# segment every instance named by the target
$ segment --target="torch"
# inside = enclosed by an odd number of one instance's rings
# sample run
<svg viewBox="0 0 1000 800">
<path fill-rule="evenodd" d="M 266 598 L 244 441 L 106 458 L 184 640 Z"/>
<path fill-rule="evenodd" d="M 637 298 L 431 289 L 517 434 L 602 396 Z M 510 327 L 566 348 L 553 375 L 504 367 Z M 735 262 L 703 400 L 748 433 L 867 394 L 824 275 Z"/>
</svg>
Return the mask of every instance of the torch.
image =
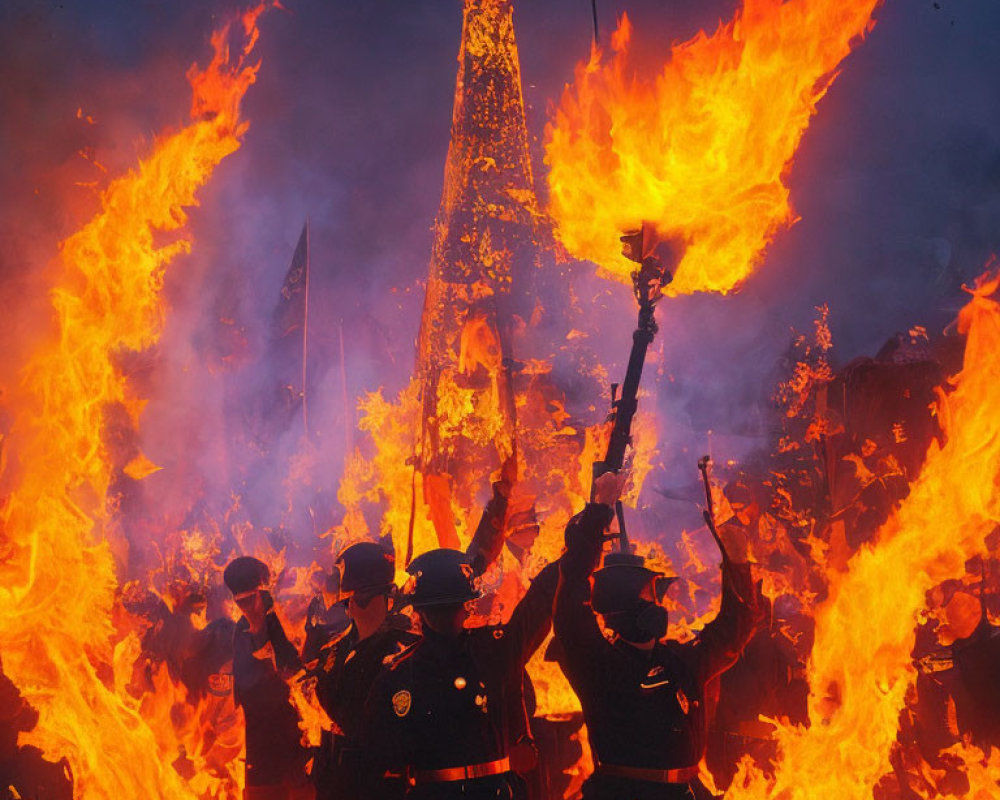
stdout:
<svg viewBox="0 0 1000 800">
<path fill-rule="evenodd" d="M 654 228 L 644 222 L 639 230 L 626 233 L 621 238 L 623 255 L 639 265 L 632 273 L 633 292 L 639 307 L 637 328 L 633 333 L 632 346 L 620 397 L 617 384 L 612 384 L 610 417 L 613 421 L 605 458 L 593 464 L 593 479 L 609 471 L 620 470 L 624 464 L 625 452 L 631 441 L 631 425 L 638 406 L 637 395 L 647 351 L 658 330 L 654 315 L 655 306 L 663 295 L 662 290 L 673 278 L 664 264 L 666 243 L 657 243 Z M 621 500 L 616 503 L 616 513 L 619 529 L 617 536 L 620 552 L 630 552 Z"/>
</svg>

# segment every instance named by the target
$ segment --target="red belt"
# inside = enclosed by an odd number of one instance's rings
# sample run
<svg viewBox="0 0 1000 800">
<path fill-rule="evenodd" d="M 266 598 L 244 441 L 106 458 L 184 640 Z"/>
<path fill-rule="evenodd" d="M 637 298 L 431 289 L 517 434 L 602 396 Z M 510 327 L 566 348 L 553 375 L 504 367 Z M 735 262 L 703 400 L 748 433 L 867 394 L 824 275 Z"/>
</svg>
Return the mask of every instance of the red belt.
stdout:
<svg viewBox="0 0 1000 800">
<path fill-rule="evenodd" d="M 695 779 L 699 773 L 699 769 L 697 765 L 676 769 L 664 769 L 644 768 L 610 764 L 598 762 L 595 769 L 595 774 L 611 777 L 616 777 L 649 782 L 686 784 Z"/>
<path fill-rule="evenodd" d="M 413 782 L 416 784 L 434 782 L 443 782 L 467 780 L 497 775 L 510 771 L 509 758 L 505 757 L 498 760 L 484 763 L 433 770 L 420 770 L 413 773 Z"/>
</svg>

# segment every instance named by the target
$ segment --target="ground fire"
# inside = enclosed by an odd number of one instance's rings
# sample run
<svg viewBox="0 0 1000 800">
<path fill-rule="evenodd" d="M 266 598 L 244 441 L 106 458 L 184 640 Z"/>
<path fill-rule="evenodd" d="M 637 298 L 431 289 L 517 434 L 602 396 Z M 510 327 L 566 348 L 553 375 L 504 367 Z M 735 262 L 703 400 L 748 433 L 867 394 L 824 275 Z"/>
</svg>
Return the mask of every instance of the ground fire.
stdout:
<svg viewBox="0 0 1000 800">
<path fill-rule="evenodd" d="M 523 81 L 514 0 L 464 0 L 442 187 L 436 161 L 428 245 L 406 251 L 406 278 L 390 272 L 380 230 L 362 232 L 380 283 L 363 284 L 329 252 L 329 230 L 308 210 L 265 257 L 238 244 L 268 224 L 273 204 L 255 199 L 254 219 L 221 231 L 199 224 L 200 215 L 249 201 L 248 157 L 282 145 L 254 146 L 255 115 L 293 107 L 268 81 L 272 45 L 314 11 L 276 3 L 210 15 L 211 30 L 186 31 L 200 55 L 185 74 L 191 107 L 157 111 L 159 131 L 123 162 L 115 124 L 104 149 L 81 146 L 89 201 L 76 231 L 52 236 L 53 263 L 30 280 L 0 274 L 15 336 L 0 361 L 0 800 L 179 798 L 210 800 L 496 797 L 523 800 L 726 797 L 735 800 L 986 798 L 1000 796 L 1000 696 L 997 692 L 1000 498 L 1000 263 L 983 257 L 940 291 L 951 323 L 916 307 L 903 333 L 880 329 L 878 352 L 839 351 L 840 307 L 825 298 L 804 301 L 812 330 L 776 333 L 783 356 L 759 366 L 755 415 L 701 425 L 723 401 L 683 411 L 665 399 L 693 379 L 690 342 L 677 332 L 710 312 L 733 339 L 747 335 L 724 309 L 773 267 L 769 253 L 809 220 L 793 208 L 792 176 L 808 131 L 823 123 L 826 100 L 884 22 L 879 0 L 744 0 L 709 32 L 680 31 L 668 47 L 631 22 L 626 2 L 605 45 L 600 2 L 578 17 L 594 28 L 562 90 L 537 109 L 534 78 Z M 413 363 L 351 356 L 364 342 L 402 336 L 413 341 Z M 240 272 L 250 258 L 277 261 L 268 290 Z M 177 57 L 148 55 L 159 79 Z M 699 376 L 725 398 L 721 372 Z M 76 105 L 77 124 L 103 124 Z M 385 102 L 380 119 L 405 111 Z"/>
</svg>

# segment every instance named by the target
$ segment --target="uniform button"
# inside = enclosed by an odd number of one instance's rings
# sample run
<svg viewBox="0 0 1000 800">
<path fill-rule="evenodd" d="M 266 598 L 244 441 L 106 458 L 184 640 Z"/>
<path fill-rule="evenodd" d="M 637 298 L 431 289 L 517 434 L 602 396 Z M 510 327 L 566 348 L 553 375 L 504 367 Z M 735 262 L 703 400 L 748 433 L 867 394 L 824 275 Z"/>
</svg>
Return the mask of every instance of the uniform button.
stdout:
<svg viewBox="0 0 1000 800">
<path fill-rule="evenodd" d="M 466 678 L 460 676 L 455 678 L 454 683 L 455 689 L 461 690 L 465 688 L 467 684 Z"/>
</svg>

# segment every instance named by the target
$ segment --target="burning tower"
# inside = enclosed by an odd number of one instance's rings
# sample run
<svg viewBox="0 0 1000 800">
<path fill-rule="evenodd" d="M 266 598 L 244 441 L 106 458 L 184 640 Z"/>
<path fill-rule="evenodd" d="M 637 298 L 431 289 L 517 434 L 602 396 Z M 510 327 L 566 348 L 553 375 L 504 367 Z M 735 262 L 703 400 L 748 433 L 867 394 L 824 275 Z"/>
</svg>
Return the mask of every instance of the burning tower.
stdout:
<svg viewBox="0 0 1000 800">
<path fill-rule="evenodd" d="M 416 465 L 422 475 L 423 497 L 441 547 L 459 547 L 452 510 L 453 498 L 464 508 L 472 505 L 475 482 L 454 480 L 473 466 L 497 465 L 516 451 L 516 421 L 511 337 L 520 314 L 524 315 L 537 259 L 540 215 L 534 191 L 514 30 L 512 0 L 466 0 L 451 135 L 419 337 L 415 375 L 418 382 L 421 425 Z M 466 409 L 461 430 L 451 426 L 442 406 L 458 400 Z"/>
</svg>

